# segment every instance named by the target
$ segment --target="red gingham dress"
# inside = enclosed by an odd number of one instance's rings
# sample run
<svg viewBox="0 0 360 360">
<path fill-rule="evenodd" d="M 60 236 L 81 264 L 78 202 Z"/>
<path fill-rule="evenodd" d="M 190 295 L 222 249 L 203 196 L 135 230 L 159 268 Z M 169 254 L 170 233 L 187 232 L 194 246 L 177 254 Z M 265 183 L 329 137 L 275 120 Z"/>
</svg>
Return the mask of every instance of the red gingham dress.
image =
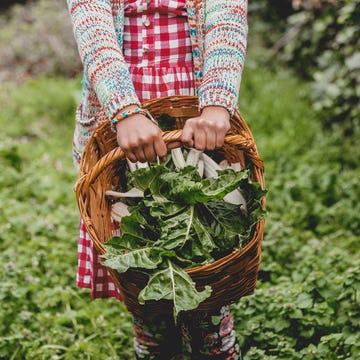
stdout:
<svg viewBox="0 0 360 360">
<path fill-rule="evenodd" d="M 193 66 L 190 40 L 185 5 L 185 0 L 126 0 L 123 52 L 130 71 L 137 95 L 141 101 L 163 96 L 178 95 L 194 95 L 194 85 Z M 81 220 L 78 247 L 78 269 L 76 283 L 78 287 L 90 288 L 92 298 L 101 298 L 114 297 L 121 300 L 119 292 L 108 273 L 107 269 L 101 265 L 101 261 Z"/>
</svg>

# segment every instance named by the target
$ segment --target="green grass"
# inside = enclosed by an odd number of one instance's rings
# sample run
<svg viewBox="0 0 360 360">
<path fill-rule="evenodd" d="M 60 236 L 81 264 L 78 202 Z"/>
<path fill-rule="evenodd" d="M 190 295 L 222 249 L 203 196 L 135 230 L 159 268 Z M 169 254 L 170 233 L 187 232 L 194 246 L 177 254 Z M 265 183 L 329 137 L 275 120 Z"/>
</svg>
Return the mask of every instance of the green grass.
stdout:
<svg viewBox="0 0 360 360">
<path fill-rule="evenodd" d="M 79 217 L 73 189 L 76 179 L 76 172 L 72 163 L 71 148 L 74 112 L 80 82 L 60 79 L 38 79 L 20 86 L 9 84 L 2 88 L 0 97 L 3 107 L 0 117 L 1 128 L 5 129 L 0 136 L 0 264 L 1 301 L 0 316 L 0 359 L 131 359 L 131 324 L 123 306 L 114 300 L 104 301 L 91 301 L 88 292 L 75 288 L 75 279 L 77 259 L 77 240 Z"/>
<path fill-rule="evenodd" d="M 241 342 L 244 359 L 356 359 L 359 355 L 359 254 L 358 250 L 359 226 L 359 149 L 353 146 L 354 139 L 344 139 L 335 131 L 327 132 L 312 114 L 307 97 L 309 87 L 288 70 L 258 65 L 250 56 L 241 89 L 240 108 L 255 137 L 260 153 L 265 162 L 269 213 L 267 220 L 260 277 L 256 294 L 243 299 L 233 307 L 237 331 Z M 0 296 L 0 359 L 122 359 L 132 359 L 132 333 L 131 318 L 122 304 L 114 300 L 91 300 L 88 291 L 75 288 L 78 215 L 73 187 L 77 177 L 71 160 L 71 148 L 74 113 L 80 88 L 79 80 L 41 78 L 22 85 L 6 84 L 1 87 L 0 140 Z"/>
<path fill-rule="evenodd" d="M 246 359 L 356 359 L 359 355 L 359 253 L 358 249 L 359 229 L 358 215 L 360 210 L 358 199 L 360 195 L 359 178 L 359 150 L 356 138 L 343 138 L 341 129 L 329 131 L 322 128 L 321 122 L 312 114 L 310 105 L 307 99 L 308 85 L 300 82 L 290 70 L 267 70 L 249 67 L 245 73 L 240 99 L 240 108 L 251 128 L 264 161 L 267 186 L 269 190 L 267 205 L 269 212 L 266 225 L 260 278 L 256 294 L 242 300 L 234 309 L 237 316 L 237 327 Z"/>
</svg>

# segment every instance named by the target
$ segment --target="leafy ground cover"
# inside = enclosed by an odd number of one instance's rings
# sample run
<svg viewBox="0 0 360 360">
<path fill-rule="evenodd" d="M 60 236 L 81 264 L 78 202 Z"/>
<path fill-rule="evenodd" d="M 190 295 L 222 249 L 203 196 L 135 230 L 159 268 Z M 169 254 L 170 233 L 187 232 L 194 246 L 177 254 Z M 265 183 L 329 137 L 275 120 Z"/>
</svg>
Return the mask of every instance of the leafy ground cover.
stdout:
<svg viewBox="0 0 360 360">
<path fill-rule="evenodd" d="M 358 249 L 359 229 L 358 215 L 359 211 L 359 137 L 343 137 L 340 128 L 329 131 L 324 130 L 319 120 L 314 117 L 306 100 L 309 89 L 306 84 L 299 84 L 291 72 L 283 71 L 279 73 L 265 72 L 258 79 L 251 70 L 245 74 L 252 79 L 246 78 L 242 91 L 241 108 L 254 133 L 266 165 L 267 183 L 269 190 L 267 203 L 269 212 L 263 249 L 262 269 L 256 295 L 244 299 L 235 307 L 238 331 L 246 359 L 356 359 L 359 355 L 359 253 Z"/>
<path fill-rule="evenodd" d="M 358 249 L 360 204 L 359 173 L 360 149 L 357 136 L 343 137 L 337 129 L 327 132 L 312 113 L 307 97 L 309 86 L 301 82 L 288 70 L 265 67 L 251 59 L 260 55 L 254 52 L 248 61 L 241 92 L 240 107 L 254 135 L 266 165 L 268 215 L 263 250 L 263 260 L 256 294 L 243 299 L 233 308 L 244 359 L 356 359 L 360 357 L 359 312 L 359 253 Z M 80 85 L 79 79 L 71 80 L 41 78 L 19 86 L 3 84 L 0 91 L 1 112 L 0 161 L 0 359 L 97 359 L 132 359 L 132 336 L 131 319 L 121 303 L 111 300 L 90 300 L 88 292 L 75 288 L 78 214 L 72 188 L 76 178 L 71 159 L 71 144 L 74 111 Z"/>
</svg>

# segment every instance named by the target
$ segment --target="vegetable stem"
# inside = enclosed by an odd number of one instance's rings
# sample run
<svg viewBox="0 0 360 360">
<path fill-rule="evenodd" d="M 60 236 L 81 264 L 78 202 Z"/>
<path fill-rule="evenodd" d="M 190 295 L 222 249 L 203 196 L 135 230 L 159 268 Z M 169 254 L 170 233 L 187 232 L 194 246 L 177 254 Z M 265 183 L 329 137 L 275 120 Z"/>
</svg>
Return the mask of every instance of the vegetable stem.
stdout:
<svg viewBox="0 0 360 360">
<path fill-rule="evenodd" d="M 189 236 L 191 229 L 193 221 L 194 215 L 194 205 L 191 205 L 190 208 L 190 216 L 188 225 L 185 238 L 186 240 L 190 237 Z"/>
</svg>

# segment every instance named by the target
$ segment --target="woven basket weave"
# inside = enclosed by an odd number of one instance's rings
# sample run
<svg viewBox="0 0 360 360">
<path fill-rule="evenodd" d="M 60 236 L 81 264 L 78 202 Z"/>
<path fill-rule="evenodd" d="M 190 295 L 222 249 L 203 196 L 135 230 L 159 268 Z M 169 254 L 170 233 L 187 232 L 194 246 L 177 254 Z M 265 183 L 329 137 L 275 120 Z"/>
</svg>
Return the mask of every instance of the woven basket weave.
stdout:
<svg viewBox="0 0 360 360">
<path fill-rule="evenodd" d="M 126 163 L 123 151 L 118 147 L 116 137 L 111 128 L 110 121 L 106 120 L 98 126 L 84 149 L 80 170 L 80 174 L 76 187 L 76 195 L 81 215 L 88 232 L 99 254 L 105 254 L 105 248 L 103 243 L 112 237 L 111 210 L 111 202 L 104 193 L 114 187 L 122 189 L 126 184 L 125 175 Z M 210 264 L 186 270 L 201 291 L 206 284 L 212 287 L 212 296 L 199 305 L 197 311 L 210 311 L 225 304 L 232 303 L 244 296 L 252 294 L 255 288 L 259 269 L 261 253 L 261 245 L 264 228 L 264 220 L 260 220 L 256 225 L 249 243 L 240 250 L 235 250 L 230 254 Z M 249 166 L 252 180 L 260 183 L 264 189 L 264 180 L 263 163 L 259 156 L 253 136 L 241 115 L 237 111 L 231 120 L 231 129 L 225 139 L 224 146 L 218 150 L 218 155 L 231 163 L 240 162 L 242 167 Z M 139 305 L 137 298 L 139 293 L 146 284 L 148 279 L 146 275 L 131 271 L 121 274 L 109 269 L 116 286 L 118 286 L 124 301 L 129 311 L 137 315 L 150 317 L 171 312 L 172 306 L 171 302 L 166 300 L 145 302 L 145 305 Z M 146 101 L 142 107 L 148 109 L 155 119 L 164 114 L 175 119 L 175 130 L 163 133 L 163 138 L 166 143 L 179 140 L 181 136 L 181 130 L 186 120 L 199 115 L 197 97 L 191 96 L 173 96 Z M 264 199 L 262 206 L 266 207 Z"/>
</svg>

